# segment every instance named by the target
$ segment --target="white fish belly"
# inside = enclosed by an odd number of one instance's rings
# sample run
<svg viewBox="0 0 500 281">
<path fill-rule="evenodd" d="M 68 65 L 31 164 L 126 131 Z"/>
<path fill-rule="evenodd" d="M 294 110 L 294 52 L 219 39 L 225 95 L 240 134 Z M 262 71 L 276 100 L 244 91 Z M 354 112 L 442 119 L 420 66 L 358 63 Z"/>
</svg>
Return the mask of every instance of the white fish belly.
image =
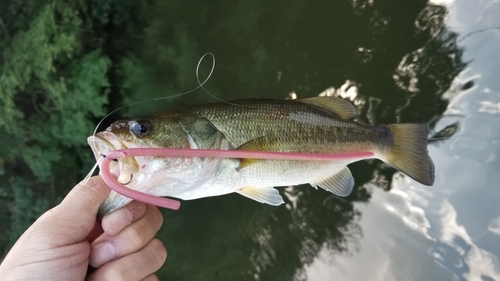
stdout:
<svg viewBox="0 0 500 281">
<path fill-rule="evenodd" d="M 212 173 L 212 176 L 202 183 L 187 190 L 174 194 L 169 195 L 171 196 L 186 200 L 196 199 L 206 197 L 222 195 L 232 193 L 238 190 L 242 184 L 243 179 L 237 169 L 239 165 L 239 160 L 235 159 L 223 158 L 220 162 L 218 169 Z"/>
<path fill-rule="evenodd" d="M 262 187 L 285 186 L 296 185 L 310 183 L 314 183 L 331 176 L 335 174 L 350 163 L 357 161 L 358 160 L 329 162 L 323 161 L 290 161 L 268 160 L 262 160 L 255 164 L 250 165 L 239 170 L 239 174 L 243 178 L 241 182 L 244 185 L 239 187 L 242 188 L 246 186 L 257 187 Z"/>
<path fill-rule="evenodd" d="M 320 181 L 337 173 L 347 165 L 360 159 L 353 159 L 345 161 L 292 161 L 270 160 L 260 160 L 241 169 L 239 159 L 224 159 L 220 162 L 220 166 L 214 174 L 204 182 L 199 185 L 175 194 L 168 194 L 170 196 L 185 200 L 189 200 L 207 197 L 223 195 L 235 192 L 245 187 L 255 187 L 259 188 L 285 186 L 313 183 Z"/>
</svg>

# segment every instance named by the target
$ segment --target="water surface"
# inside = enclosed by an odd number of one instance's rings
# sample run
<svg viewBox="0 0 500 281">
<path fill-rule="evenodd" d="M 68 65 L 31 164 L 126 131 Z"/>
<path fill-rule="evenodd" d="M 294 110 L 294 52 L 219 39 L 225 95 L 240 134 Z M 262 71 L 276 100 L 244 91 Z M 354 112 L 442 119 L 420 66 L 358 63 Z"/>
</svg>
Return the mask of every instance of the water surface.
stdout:
<svg viewBox="0 0 500 281">
<path fill-rule="evenodd" d="M 383 1 L 345 1 L 337 4 L 310 5 L 305 3 L 293 14 L 290 7 L 273 9 L 266 3 L 258 15 L 246 16 L 255 24 L 247 37 L 222 32 L 232 27 L 224 26 L 211 46 L 219 61 L 214 79 L 224 98 L 256 97 L 269 96 L 284 98 L 292 92 L 299 97 L 314 96 L 323 91 L 352 100 L 361 111 L 360 121 L 382 124 L 397 122 L 431 122 L 433 134 L 429 150 L 436 166 L 436 183 L 431 187 L 420 185 L 375 160 L 351 165 L 356 182 L 356 192 L 345 200 L 305 185 L 280 189 L 288 204 L 278 208 L 255 203 L 236 195 L 185 202 L 179 212 L 165 212 L 165 225 L 159 235 L 169 248 L 169 260 L 160 273 L 161 278 L 179 280 L 500 280 L 500 177 L 499 172 L 500 122 L 499 63 L 500 31 L 491 27 L 500 26 L 500 4 L 493 1 L 447 1 L 439 3 Z M 231 59 L 246 65 L 246 71 L 235 73 Z M 235 16 L 242 7 L 235 7 L 230 16 Z"/>
<path fill-rule="evenodd" d="M 306 185 L 280 189 L 287 203 L 280 207 L 262 205 L 236 195 L 231 195 L 184 202 L 178 212 L 165 211 L 165 224 L 158 235 L 169 249 L 169 259 L 158 275 L 164 279 L 177 280 L 500 280 L 500 216 L 499 159 L 500 99 L 498 79 L 500 57 L 496 51 L 500 45 L 499 29 L 487 29 L 499 25 L 500 5 L 493 1 L 447 1 L 439 3 L 390 1 L 341 1 L 314 3 L 299 1 L 293 4 L 260 2 L 204 5 L 204 19 L 180 19 L 180 25 L 186 24 L 186 38 L 198 43 L 196 52 L 212 51 L 217 59 L 216 69 L 207 86 L 210 92 L 224 99 L 255 97 L 287 98 L 291 96 L 308 97 L 322 93 L 351 99 L 360 109 L 360 121 L 375 124 L 388 124 L 398 122 L 430 122 L 433 132 L 429 150 L 436 166 L 436 183 L 431 187 L 422 186 L 375 160 L 350 165 L 356 184 L 354 194 L 344 199 Z M 172 8 L 158 5 L 160 14 Z M 184 97 L 175 102 L 190 103 L 190 97 Z M 192 27 L 193 21 L 197 22 L 199 30 Z M 177 10 L 186 11 L 180 3 Z"/>
</svg>

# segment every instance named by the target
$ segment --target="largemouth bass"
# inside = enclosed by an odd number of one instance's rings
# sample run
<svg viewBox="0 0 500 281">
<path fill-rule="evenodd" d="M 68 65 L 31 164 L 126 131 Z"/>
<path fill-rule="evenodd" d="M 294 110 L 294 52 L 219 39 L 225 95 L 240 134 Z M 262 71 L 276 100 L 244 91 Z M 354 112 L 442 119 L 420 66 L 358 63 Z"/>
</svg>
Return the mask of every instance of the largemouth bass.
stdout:
<svg viewBox="0 0 500 281">
<path fill-rule="evenodd" d="M 133 148 L 179 148 L 237 150 L 339 154 L 343 153 L 372 152 L 374 156 L 424 185 L 432 185 L 434 181 L 434 165 L 427 151 L 428 124 L 399 124 L 384 126 L 373 126 L 352 121 L 357 114 L 356 108 L 348 101 L 331 97 L 315 97 L 297 100 L 279 100 L 251 99 L 201 105 L 154 114 L 138 119 L 116 121 L 104 131 L 87 139 L 97 159 L 114 149 Z M 111 171 L 121 183 L 129 187 L 152 195 L 173 197 L 186 200 L 226 194 L 235 192 L 262 203 L 277 205 L 285 203 L 275 187 L 309 183 L 314 187 L 320 187 L 339 196 L 348 196 L 355 183 L 347 165 L 364 158 L 334 161 L 304 161 L 186 157 L 182 158 L 140 157 L 124 157 L 112 164 Z M 109 213 L 128 203 L 131 199 L 112 192 L 100 208 L 100 216 Z"/>
</svg>

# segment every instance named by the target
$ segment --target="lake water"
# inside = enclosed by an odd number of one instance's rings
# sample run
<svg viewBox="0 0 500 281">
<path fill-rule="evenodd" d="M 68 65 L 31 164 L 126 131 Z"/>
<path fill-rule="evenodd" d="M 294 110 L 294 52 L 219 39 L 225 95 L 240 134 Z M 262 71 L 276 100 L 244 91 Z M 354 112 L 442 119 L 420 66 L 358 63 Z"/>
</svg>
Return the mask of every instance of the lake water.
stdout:
<svg viewBox="0 0 500 281">
<path fill-rule="evenodd" d="M 361 111 L 360 121 L 377 124 L 401 122 L 431 122 L 433 135 L 428 149 L 436 167 L 436 183 L 431 187 L 420 185 L 377 161 L 357 163 L 350 166 L 356 182 L 354 195 L 342 199 L 306 185 L 279 189 L 287 201 L 286 206 L 275 207 L 259 204 L 236 195 L 182 202 L 180 211 L 164 211 L 165 222 L 159 236 L 169 249 L 169 259 L 158 275 L 165 280 L 474 280 L 500 280 L 500 78 L 500 1 L 445 0 L 432 3 L 421 1 L 342 1 L 292 4 L 281 2 L 274 4 L 235 4 L 232 9 L 212 8 L 209 16 L 214 21 L 243 16 L 251 31 L 240 34 L 231 33 L 238 28 L 224 25 L 204 46 L 216 55 L 217 65 L 211 82 L 218 87 L 217 95 L 225 99 L 248 97 L 266 97 L 285 98 L 294 93 L 299 97 L 313 96 L 323 92 L 350 99 Z"/>
</svg>

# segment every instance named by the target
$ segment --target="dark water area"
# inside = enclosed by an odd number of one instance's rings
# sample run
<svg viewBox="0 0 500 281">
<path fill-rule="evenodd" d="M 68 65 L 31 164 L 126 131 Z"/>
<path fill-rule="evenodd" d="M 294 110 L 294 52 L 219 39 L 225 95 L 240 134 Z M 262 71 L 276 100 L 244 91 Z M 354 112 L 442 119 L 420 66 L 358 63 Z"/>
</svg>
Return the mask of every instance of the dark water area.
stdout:
<svg viewBox="0 0 500 281">
<path fill-rule="evenodd" d="M 207 17 L 201 35 L 194 40 L 201 42 L 199 50 L 213 52 L 218 62 L 206 88 L 221 99 L 256 97 L 288 98 L 293 94 L 299 98 L 325 94 L 343 97 L 352 101 L 360 111 L 359 121 L 374 124 L 387 124 L 399 122 L 429 122 L 432 129 L 429 151 L 436 165 L 436 183 L 431 187 L 422 186 L 378 161 L 367 161 L 349 165 L 357 185 L 349 198 L 340 198 L 307 185 L 280 189 L 287 205 L 278 207 L 262 205 L 236 195 L 231 195 L 184 202 L 178 212 L 165 211 L 165 224 L 159 234 L 169 250 L 169 259 L 158 275 L 163 279 L 182 280 L 500 280 L 500 217 L 499 160 L 500 98 L 498 81 L 500 32 L 492 27 L 499 26 L 500 5 L 494 2 L 454 1 L 431 3 L 424 1 L 341 1 L 313 3 L 303 1 L 292 4 L 282 2 L 240 3 L 205 6 Z M 246 28 L 237 25 L 243 17 Z"/>
<path fill-rule="evenodd" d="M 123 64 L 123 71 L 128 80 L 115 90 L 129 93 L 124 99 L 113 96 L 118 104 L 180 94 L 197 86 L 195 71 L 198 61 L 207 52 L 213 53 L 216 61 L 215 69 L 204 87 L 211 95 L 202 90 L 162 101 L 142 104 L 125 109 L 123 116 L 135 116 L 184 105 L 216 101 L 212 95 L 223 100 L 246 98 L 301 98 L 322 95 L 341 97 L 354 103 L 360 112 L 357 121 L 377 125 L 410 122 L 429 122 L 431 131 L 428 149 L 436 170 L 436 182 L 430 187 L 419 184 L 378 160 L 364 161 L 348 165 L 355 179 L 354 191 L 348 198 L 341 198 L 308 185 L 278 188 L 286 204 L 276 207 L 258 203 L 236 194 L 184 201 L 179 211 L 163 210 L 164 223 L 157 236 L 168 248 L 168 260 L 158 273 L 160 280 L 312 280 L 500 280 L 500 64 L 500 2 L 492 0 L 435 0 L 431 1 L 369 0 L 338 0 L 334 1 L 210 1 L 150 1 L 137 9 L 137 20 L 143 26 L 116 35 L 127 39 L 115 41 L 127 59 Z M 201 64 L 199 75 L 202 81 L 208 75 L 212 62 L 207 56 Z"/>
</svg>

